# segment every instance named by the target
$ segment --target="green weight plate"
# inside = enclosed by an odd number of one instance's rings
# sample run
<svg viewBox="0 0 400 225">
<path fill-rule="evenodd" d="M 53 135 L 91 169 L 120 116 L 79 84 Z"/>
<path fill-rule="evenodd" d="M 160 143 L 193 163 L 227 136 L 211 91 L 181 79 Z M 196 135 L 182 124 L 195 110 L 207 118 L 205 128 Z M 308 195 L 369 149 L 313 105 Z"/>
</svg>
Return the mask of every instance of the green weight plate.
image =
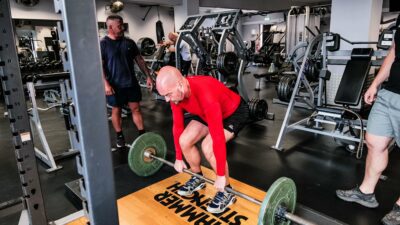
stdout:
<svg viewBox="0 0 400 225">
<path fill-rule="evenodd" d="M 279 207 L 285 207 L 287 212 L 293 213 L 295 209 L 297 195 L 295 183 L 291 178 L 281 177 L 272 184 L 268 190 L 261 207 L 259 213 L 258 221 L 258 225 L 289 225 L 291 221 L 287 221 L 283 220 L 277 216 Z"/>
<path fill-rule="evenodd" d="M 144 151 L 150 151 L 154 155 L 161 158 L 165 159 L 167 151 L 166 143 L 163 138 L 159 135 L 151 132 L 147 132 L 137 138 L 133 143 L 129 151 L 128 158 L 128 162 L 129 166 L 133 172 L 139 176 L 145 177 L 152 175 L 158 171 L 161 167 L 164 164 L 158 160 L 148 158 L 144 156 Z"/>
</svg>

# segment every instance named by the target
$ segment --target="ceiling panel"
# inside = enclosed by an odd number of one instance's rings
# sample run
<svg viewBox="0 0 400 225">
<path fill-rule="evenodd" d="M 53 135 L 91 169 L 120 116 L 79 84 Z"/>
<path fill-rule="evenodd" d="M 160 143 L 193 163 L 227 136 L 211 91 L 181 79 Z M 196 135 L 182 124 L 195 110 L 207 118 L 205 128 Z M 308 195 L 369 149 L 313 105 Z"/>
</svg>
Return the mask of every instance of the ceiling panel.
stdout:
<svg viewBox="0 0 400 225">
<path fill-rule="evenodd" d="M 254 10 L 267 11 L 271 11 L 288 9 L 292 6 L 323 4 L 331 3 L 331 0 L 244 0 L 217 0 L 219 1 L 211 0 L 199 0 L 200 6 L 203 7 L 211 7 L 226 8 L 245 9 Z"/>
<path fill-rule="evenodd" d="M 237 9 L 262 10 L 260 11 L 271 11 L 288 9 L 292 6 L 312 5 L 321 4 L 330 4 L 332 0 L 217 0 L 199 0 L 200 7 L 224 8 Z M 182 0 L 122 0 L 125 2 L 138 4 L 149 5 L 176 6 L 182 4 Z M 191 0 L 188 0 L 189 5 Z"/>
<path fill-rule="evenodd" d="M 298 5 L 296 6 L 307 5 L 324 4 L 331 3 L 331 0 L 199 0 L 200 7 L 226 8 L 255 10 L 268 11 L 280 10 L 289 9 L 291 6 Z M 151 5 L 174 6 L 182 4 L 182 0 L 122 0 L 130 3 L 142 4 L 147 5 Z M 191 0 L 188 0 L 189 4 Z"/>
</svg>

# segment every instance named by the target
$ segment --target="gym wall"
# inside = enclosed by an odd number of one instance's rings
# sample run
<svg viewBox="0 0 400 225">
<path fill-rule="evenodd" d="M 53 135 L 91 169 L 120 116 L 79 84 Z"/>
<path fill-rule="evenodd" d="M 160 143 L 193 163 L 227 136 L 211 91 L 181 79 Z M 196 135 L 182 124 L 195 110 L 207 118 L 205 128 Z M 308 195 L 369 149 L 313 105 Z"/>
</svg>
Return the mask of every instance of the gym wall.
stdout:
<svg viewBox="0 0 400 225">
<path fill-rule="evenodd" d="M 142 37 L 149 37 L 156 41 L 156 32 L 155 24 L 158 19 L 157 8 L 153 7 L 147 16 L 145 21 L 142 20 L 148 8 L 146 7 L 141 7 L 135 4 L 125 3 L 124 9 L 117 14 L 121 15 L 124 19 L 124 22 L 129 24 L 129 37 L 136 41 Z M 53 0 L 41 0 L 35 7 L 28 7 L 15 3 L 15 1 L 10 1 L 11 5 L 11 11 L 13 19 L 26 19 L 49 20 L 58 20 L 62 19 L 58 15 L 54 13 L 54 5 Z M 165 35 L 174 30 L 174 19 L 172 9 L 165 7 L 159 7 L 160 18 L 163 24 Z M 107 16 L 111 14 L 111 12 L 105 10 L 105 6 L 110 2 L 102 0 L 96 0 L 97 16 L 99 22 L 105 22 Z"/>
</svg>

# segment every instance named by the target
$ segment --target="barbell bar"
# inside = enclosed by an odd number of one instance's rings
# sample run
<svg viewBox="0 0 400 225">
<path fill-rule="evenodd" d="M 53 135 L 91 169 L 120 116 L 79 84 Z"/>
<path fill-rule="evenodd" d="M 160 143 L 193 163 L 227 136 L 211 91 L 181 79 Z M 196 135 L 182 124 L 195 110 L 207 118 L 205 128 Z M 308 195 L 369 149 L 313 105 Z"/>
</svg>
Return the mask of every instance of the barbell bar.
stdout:
<svg viewBox="0 0 400 225">
<path fill-rule="evenodd" d="M 306 220 L 296 215 L 286 211 L 284 207 L 281 207 L 279 210 L 283 217 L 284 218 L 302 225 L 317 225 L 314 223 Z M 225 187 L 226 191 L 242 198 L 259 205 L 262 206 L 263 202 L 260 201 L 241 192 L 235 190 L 229 187 Z M 162 162 L 163 163 L 172 167 L 174 167 L 174 163 L 171 162 L 162 158 L 155 156 L 149 151 L 145 151 L 143 156 L 151 159 L 155 159 Z M 187 173 L 200 179 L 212 185 L 214 184 L 214 181 L 210 179 L 198 174 L 191 171 L 187 169 L 183 169 L 183 172 Z"/>
<path fill-rule="evenodd" d="M 229 187 L 225 187 L 225 190 L 233 194 L 243 198 L 251 202 L 261 205 L 263 203 L 262 202 L 256 199 L 246 195 L 240 192 L 236 191 Z M 155 156 L 150 152 L 149 151 L 145 151 L 144 154 L 145 157 L 155 159 L 160 161 L 172 167 L 174 167 L 174 163 L 171 162 L 159 157 Z M 183 172 L 187 173 L 200 179 L 203 180 L 208 183 L 213 185 L 214 183 L 214 181 L 210 179 L 198 174 L 191 171 L 187 169 L 183 169 Z"/>
<path fill-rule="evenodd" d="M 291 221 L 303 225 L 316 225 L 316 224 L 294 214 L 296 195 L 296 188 L 293 180 L 285 177 L 281 177 L 273 183 L 268 190 L 263 202 L 260 201 L 241 192 L 234 190 L 229 187 L 225 187 L 226 191 L 251 202 L 260 205 L 258 225 L 289 225 Z M 133 172 L 140 176 L 149 176 L 157 172 L 163 164 L 165 164 L 173 168 L 175 164 L 165 159 L 167 150 L 165 140 L 159 135 L 151 132 L 147 132 L 136 139 L 130 147 L 130 150 L 128 156 L 128 163 Z M 214 181 L 203 176 L 195 173 L 187 169 L 183 169 L 184 172 L 205 181 L 206 182 L 213 185 Z"/>
</svg>

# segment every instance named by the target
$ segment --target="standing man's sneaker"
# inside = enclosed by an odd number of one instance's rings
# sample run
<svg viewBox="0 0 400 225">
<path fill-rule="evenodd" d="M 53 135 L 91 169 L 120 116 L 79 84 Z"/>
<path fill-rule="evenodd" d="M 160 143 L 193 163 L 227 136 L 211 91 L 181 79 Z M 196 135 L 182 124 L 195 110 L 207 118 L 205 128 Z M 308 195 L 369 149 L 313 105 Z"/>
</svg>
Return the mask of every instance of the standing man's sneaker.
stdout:
<svg viewBox="0 0 400 225">
<path fill-rule="evenodd" d="M 182 196 L 189 196 L 193 194 L 193 192 L 194 192 L 201 189 L 205 187 L 205 181 L 198 178 L 194 176 L 192 176 L 189 181 L 186 182 L 185 185 L 180 188 L 177 193 Z"/>
<path fill-rule="evenodd" d="M 385 225 L 400 225 L 400 206 L 396 204 L 395 204 L 392 210 L 387 214 L 386 214 L 382 220 L 382 223 Z"/>
<path fill-rule="evenodd" d="M 126 144 L 125 139 L 123 135 L 118 135 L 116 141 L 116 147 L 119 148 L 125 147 Z"/>
<path fill-rule="evenodd" d="M 207 211 L 214 214 L 222 213 L 223 212 L 231 205 L 236 201 L 236 197 L 232 194 L 228 192 L 224 191 L 226 192 L 217 192 L 215 196 L 207 208 Z"/>
<path fill-rule="evenodd" d="M 348 190 L 336 190 L 336 196 L 345 201 L 358 203 L 366 207 L 371 208 L 375 208 L 379 206 L 379 204 L 376 199 L 374 194 L 366 194 L 362 193 L 358 187 Z"/>
</svg>

